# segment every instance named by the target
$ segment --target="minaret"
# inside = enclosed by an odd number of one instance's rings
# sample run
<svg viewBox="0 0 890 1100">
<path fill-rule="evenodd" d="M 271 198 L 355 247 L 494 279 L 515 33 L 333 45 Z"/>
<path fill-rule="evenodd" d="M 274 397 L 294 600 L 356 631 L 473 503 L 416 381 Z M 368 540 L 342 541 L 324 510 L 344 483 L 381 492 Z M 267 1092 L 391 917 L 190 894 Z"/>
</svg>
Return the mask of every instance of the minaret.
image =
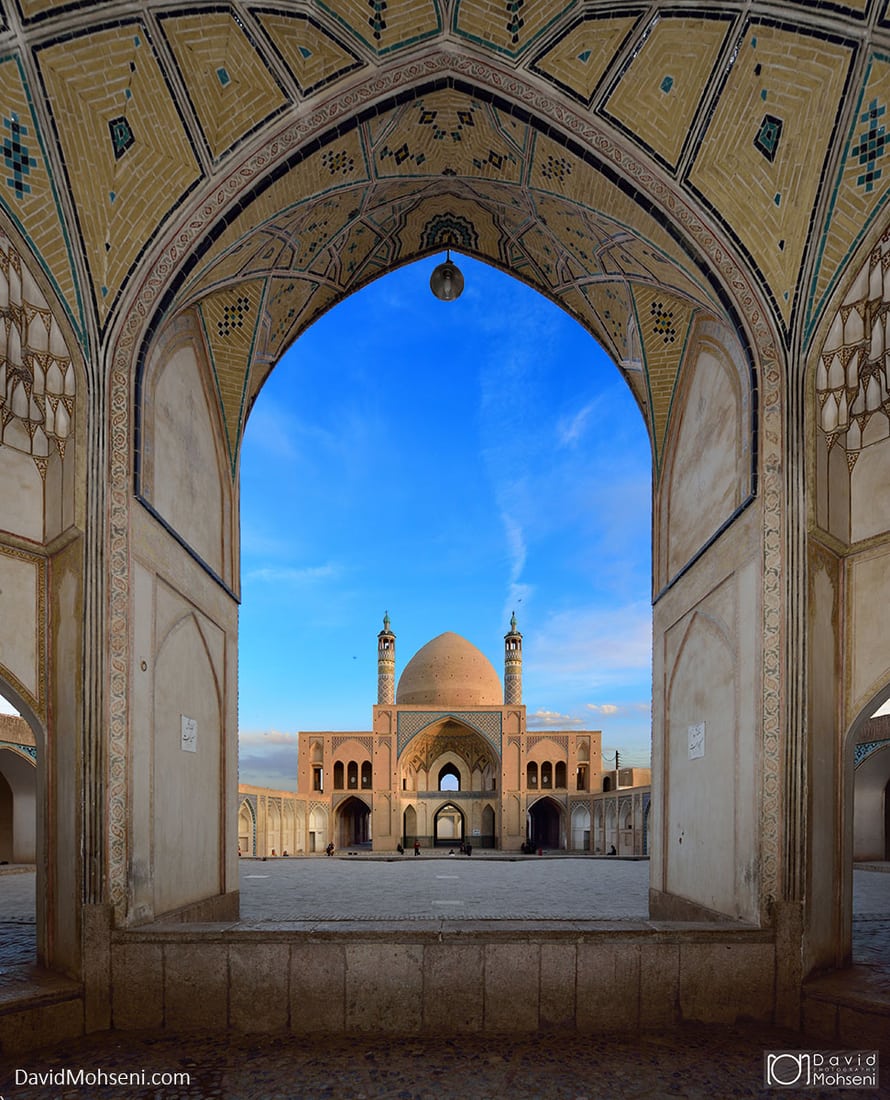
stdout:
<svg viewBox="0 0 890 1100">
<path fill-rule="evenodd" d="M 516 628 L 516 618 L 514 610 L 510 621 L 511 629 L 505 637 L 505 656 L 504 697 L 505 705 L 522 703 L 522 635 Z"/>
<path fill-rule="evenodd" d="M 390 619 L 386 611 L 383 622 L 384 628 L 378 635 L 378 704 L 394 704 L 395 666 L 395 636 L 390 629 Z"/>
</svg>

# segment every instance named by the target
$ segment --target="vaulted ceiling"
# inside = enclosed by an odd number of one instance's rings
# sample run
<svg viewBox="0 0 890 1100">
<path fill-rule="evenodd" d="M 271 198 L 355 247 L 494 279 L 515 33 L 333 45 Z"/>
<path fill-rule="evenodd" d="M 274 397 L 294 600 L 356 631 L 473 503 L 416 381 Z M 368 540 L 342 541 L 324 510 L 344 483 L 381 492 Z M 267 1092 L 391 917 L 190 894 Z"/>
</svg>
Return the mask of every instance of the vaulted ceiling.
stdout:
<svg viewBox="0 0 890 1100">
<path fill-rule="evenodd" d="M 194 310 L 207 338 L 233 461 L 251 401 L 279 355 L 312 320 L 346 294 L 395 266 L 448 247 L 481 257 L 534 285 L 585 324 L 620 364 L 648 418 L 656 456 L 663 443 L 684 343 L 698 318 L 712 319 L 741 335 L 762 317 L 788 350 L 805 348 L 853 253 L 881 230 L 886 202 L 885 113 L 890 97 L 890 5 L 885 1 L 682 4 L 551 0 L 361 0 L 193 5 L 18 0 L 0 28 L 0 115 L 4 160 L 0 206 L 56 293 L 85 356 L 95 358 L 133 311 L 144 313 L 155 330 L 183 309 Z"/>
</svg>

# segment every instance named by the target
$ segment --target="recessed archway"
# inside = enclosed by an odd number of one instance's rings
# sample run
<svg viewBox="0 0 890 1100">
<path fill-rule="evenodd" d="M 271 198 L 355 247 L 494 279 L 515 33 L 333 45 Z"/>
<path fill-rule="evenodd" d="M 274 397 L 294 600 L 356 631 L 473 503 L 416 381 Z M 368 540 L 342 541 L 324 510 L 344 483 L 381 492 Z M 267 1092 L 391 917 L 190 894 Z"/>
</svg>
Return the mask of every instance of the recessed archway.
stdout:
<svg viewBox="0 0 890 1100">
<path fill-rule="evenodd" d="M 528 816 L 527 842 L 533 849 L 558 850 L 565 847 L 565 830 L 564 809 L 552 799 L 544 797 L 537 800 L 529 809 Z"/>
<path fill-rule="evenodd" d="M 350 796 L 338 805 L 336 815 L 336 827 L 338 831 L 338 844 L 340 848 L 364 848 L 369 847 L 371 840 L 371 815 L 370 808 L 364 800 L 355 796 Z"/>
<path fill-rule="evenodd" d="M 433 837 L 435 846 L 453 848 L 463 845 L 465 838 L 465 816 L 461 808 L 453 803 L 446 803 L 436 810 L 433 821 Z"/>
</svg>

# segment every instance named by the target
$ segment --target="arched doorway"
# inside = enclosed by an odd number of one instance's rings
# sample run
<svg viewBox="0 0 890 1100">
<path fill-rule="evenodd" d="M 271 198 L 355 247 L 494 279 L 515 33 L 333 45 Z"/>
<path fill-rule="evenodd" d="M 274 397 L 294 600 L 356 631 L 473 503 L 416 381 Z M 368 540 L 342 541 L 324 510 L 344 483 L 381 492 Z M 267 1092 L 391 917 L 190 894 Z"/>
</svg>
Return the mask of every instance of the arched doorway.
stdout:
<svg viewBox="0 0 890 1100">
<path fill-rule="evenodd" d="M 856 747 L 854 769 L 854 813 L 853 862 L 882 862 L 890 860 L 890 797 L 890 736 L 878 742 L 859 742 Z"/>
<path fill-rule="evenodd" d="M 533 848 L 556 849 L 564 848 L 563 809 L 550 798 L 541 798 L 530 807 L 528 814 L 528 832 L 527 839 Z"/>
<path fill-rule="evenodd" d="M 337 807 L 336 816 L 338 832 L 338 847 L 343 848 L 353 848 L 370 847 L 371 839 L 371 812 L 369 806 L 360 798 L 351 796 Z"/>
<path fill-rule="evenodd" d="M 0 864 L 36 864 L 37 854 L 36 759 L 32 759 L 25 749 L 17 749 L 0 745 Z"/>
<path fill-rule="evenodd" d="M 252 856 L 256 854 L 255 839 L 256 832 L 254 812 L 249 800 L 245 799 L 240 803 L 238 821 L 238 839 L 239 855 L 244 856 Z"/>
<path fill-rule="evenodd" d="M 572 827 L 572 850 L 589 851 L 591 844 L 591 833 L 590 829 L 591 823 L 589 806 L 578 805 L 573 808 L 571 817 Z"/>
<path fill-rule="evenodd" d="M 47 931 L 47 863 L 44 797 L 45 781 L 41 733 L 33 720 L 27 722 L 12 703 L 0 694 L 0 875 L 8 867 L 15 872 L 15 920 L 0 939 L 0 959 L 6 963 L 32 963 L 36 955 L 42 958 Z"/>
<path fill-rule="evenodd" d="M 464 843 L 465 837 L 465 817 L 463 811 L 453 803 L 449 802 L 440 807 L 434 815 L 434 843 L 436 847 L 456 847 Z"/>
<path fill-rule="evenodd" d="M 403 830 L 402 843 L 405 848 L 412 847 L 416 840 L 420 839 L 417 832 L 417 813 L 415 807 L 410 805 L 404 810 L 403 817 Z"/>
<path fill-rule="evenodd" d="M 309 815 L 309 853 L 317 853 L 323 851 L 328 843 L 327 834 L 327 815 L 323 808 L 313 807 Z"/>
<path fill-rule="evenodd" d="M 481 819 L 481 828 L 479 838 L 474 838 L 474 842 L 478 847 L 485 848 L 496 848 L 498 841 L 496 833 L 496 817 L 494 808 L 489 804 L 483 808 Z"/>
</svg>

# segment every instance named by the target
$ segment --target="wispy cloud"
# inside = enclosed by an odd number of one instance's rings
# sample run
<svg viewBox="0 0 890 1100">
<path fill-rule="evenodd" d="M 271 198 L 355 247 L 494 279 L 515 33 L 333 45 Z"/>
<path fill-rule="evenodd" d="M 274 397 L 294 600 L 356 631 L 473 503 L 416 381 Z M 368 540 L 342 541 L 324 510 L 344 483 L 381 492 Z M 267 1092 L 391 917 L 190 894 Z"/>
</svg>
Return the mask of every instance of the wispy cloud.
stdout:
<svg viewBox="0 0 890 1100">
<path fill-rule="evenodd" d="M 605 715 L 614 715 L 619 713 L 620 707 L 614 704 L 595 704 L 587 703 L 586 708 L 598 714 Z"/>
<path fill-rule="evenodd" d="M 295 732 L 286 732 L 275 730 L 264 730 L 262 731 L 239 731 L 239 742 L 240 746 L 261 745 L 265 746 L 278 745 L 288 745 L 296 747 L 299 735 Z"/>
<path fill-rule="evenodd" d="M 651 609 L 647 603 L 634 603 L 619 607 L 588 606 L 554 614 L 529 637 L 526 653 L 526 665 L 533 671 L 538 689 L 546 685 L 557 690 L 561 687 L 586 685 L 587 690 L 647 680 L 651 664 Z"/>
<path fill-rule="evenodd" d="M 576 411 L 573 415 L 560 418 L 556 425 L 556 436 L 560 446 L 571 446 L 578 442 L 584 434 L 592 414 L 600 403 L 601 399 L 597 398 Z"/>
<path fill-rule="evenodd" d="M 341 574 L 341 569 L 336 563 L 328 563 L 320 566 L 304 567 L 272 566 L 253 569 L 245 574 L 245 580 L 280 583 L 305 586 L 328 580 L 337 579 Z"/>
<path fill-rule="evenodd" d="M 298 426 L 291 410 L 269 399 L 255 405 L 249 416 L 246 429 L 256 450 L 279 460 L 292 461 L 298 457 L 298 451 L 295 441 Z"/>
<path fill-rule="evenodd" d="M 583 724 L 582 718 L 554 711 L 539 709 L 527 717 L 527 724 L 529 728 L 564 728 L 568 726 L 579 726 Z"/>
</svg>

